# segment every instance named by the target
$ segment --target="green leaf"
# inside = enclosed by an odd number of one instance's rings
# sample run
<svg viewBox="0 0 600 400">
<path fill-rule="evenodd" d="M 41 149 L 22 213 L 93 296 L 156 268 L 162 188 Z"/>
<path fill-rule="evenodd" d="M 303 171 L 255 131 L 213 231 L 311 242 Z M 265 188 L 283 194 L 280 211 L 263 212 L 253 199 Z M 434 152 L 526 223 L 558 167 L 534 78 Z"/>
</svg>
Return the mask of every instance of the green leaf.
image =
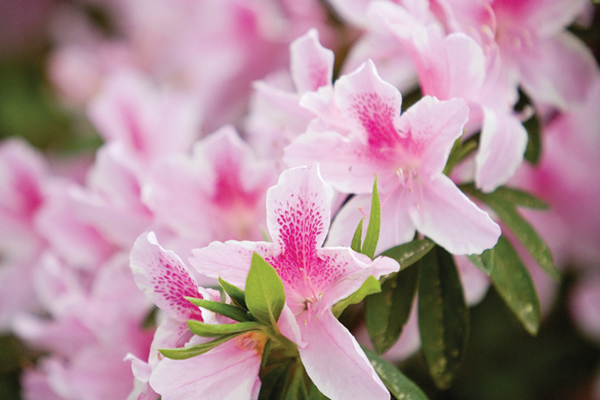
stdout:
<svg viewBox="0 0 600 400">
<path fill-rule="evenodd" d="M 231 305 L 213 301 L 189 297 L 184 297 L 189 301 L 195 305 L 206 309 L 227 317 L 239 322 L 253 321 L 253 317 L 249 315 L 247 311 L 243 310 L 238 307 Z"/>
<path fill-rule="evenodd" d="M 478 144 L 477 140 L 470 139 L 462 143 L 462 135 L 460 138 L 456 139 L 450 153 L 443 172 L 445 175 L 449 176 L 453 168 L 457 164 L 466 157 L 477 148 Z"/>
<path fill-rule="evenodd" d="M 486 194 L 480 192 L 471 185 L 464 185 L 460 187 L 466 192 L 487 204 L 515 235 L 541 267 L 555 280 L 560 281 L 560 273 L 554 265 L 552 255 L 549 248 L 533 228 L 516 210 L 516 199 L 508 197 L 506 189 Z M 516 192 L 517 191 L 513 191 L 513 196 Z M 523 199 L 523 197 L 518 198 Z"/>
<path fill-rule="evenodd" d="M 283 284 L 277 273 L 272 266 L 265 261 L 260 255 L 254 253 L 252 257 L 251 267 L 247 277 L 246 286 L 246 303 L 249 310 L 256 319 L 261 322 L 275 328 L 280 315 L 285 304 L 285 293 Z"/>
<path fill-rule="evenodd" d="M 371 204 L 371 210 L 366 235 L 362 247 L 362 253 L 373 259 L 379 238 L 380 230 L 381 208 L 380 199 L 378 189 L 378 177 L 376 177 L 374 181 Z"/>
<path fill-rule="evenodd" d="M 188 319 L 187 324 L 191 332 L 198 336 L 207 337 L 216 337 L 236 333 L 243 333 L 243 332 L 260 330 L 264 326 L 258 322 L 242 322 L 231 324 L 209 324 L 202 322 Z"/>
<path fill-rule="evenodd" d="M 458 368 L 466 346 L 469 328 L 469 312 L 465 301 L 459 276 L 452 255 L 437 245 L 434 250 L 430 252 L 421 260 L 419 282 L 418 307 L 419 327 L 422 345 L 422 350 L 431 375 L 436 385 L 441 389 L 449 388 Z"/>
<path fill-rule="evenodd" d="M 220 284 L 223 289 L 229 296 L 235 304 L 247 310 L 247 307 L 245 299 L 245 295 L 244 291 L 222 279 L 219 277 L 218 279 Z"/>
<path fill-rule="evenodd" d="M 493 196 L 496 196 L 512 204 L 528 208 L 542 210 L 547 210 L 550 208 L 549 205 L 542 200 L 529 193 L 516 189 L 503 186 L 505 187 L 500 187 L 493 192 Z"/>
<path fill-rule="evenodd" d="M 497 244 L 492 251 L 494 267 L 490 275 L 494 286 L 507 305 L 515 314 L 529 333 L 535 336 L 539 329 L 541 318 L 541 311 L 538 297 L 529 272 L 508 240 L 502 235 Z"/>
<path fill-rule="evenodd" d="M 210 342 L 181 348 L 169 349 L 159 349 L 158 351 L 166 357 L 172 359 L 179 360 L 186 359 L 200 355 L 207 352 L 220 345 L 240 335 L 240 333 L 236 333 L 222 336 Z"/>
<path fill-rule="evenodd" d="M 540 132 L 540 122 L 536 113 L 533 116 L 523 123 L 528 135 L 528 141 L 524 156 L 527 161 L 534 165 L 538 164 L 541 154 L 541 148 L 542 144 Z"/>
<path fill-rule="evenodd" d="M 364 218 L 362 218 L 358 225 L 353 237 L 351 245 L 351 249 L 359 253 L 361 253 L 361 249 L 362 233 Z"/>
<path fill-rule="evenodd" d="M 310 389 L 309 400 L 330 400 L 329 398 L 320 392 L 320 391 L 312 381 L 311 382 Z"/>
<path fill-rule="evenodd" d="M 278 365 L 273 368 L 261 378 L 261 386 L 258 398 L 258 400 L 283 400 L 284 396 L 291 364 L 289 361 Z"/>
<path fill-rule="evenodd" d="M 402 270 L 413 264 L 419 260 L 432 249 L 433 249 L 435 245 L 430 239 L 424 238 L 426 239 L 416 240 L 394 247 L 383 252 L 381 255 L 395 259 L 400 265 L 400 270 Z"/>
<path fill-rule="evenodd" d="M 409 400 L 427 400 L 427 397 L 418 386 L 414 383 L 398 370 L 395 366 L 367 348 L 363 347 L 364 352 L 382 381 L 391 393 L 396 399 Z"/>
<path fill-rule="evenodd" d="M 335 304 L 332 310 L 334 316 L 339 317 L 346 308 L 352 304 L 356 304 L 363 300 L 367 296 L 377 293 L 381 292 L 381 286 L 378 280 L 372 276 L 369 276 L 358 290 L 351 295 Z"/>
<path fill-rule="evenodd" d="M 293 376 L 286 393 L 285 400 L 309 400 L 308 391 L 306 387 L 304 370 L 303 366 L 301 362 L 296 362 Z"/>
<path fill-rule="evenodd" d="M 398 339 L 404 326 L 409 318 L 418 279 L 418 268 L 409 268 L 398 273 L 392 278 L 387 280 L 383 283 L 381 292 L 365 298 L 365 321 L 371 340 L 376 351 L 381 354 L 388 350 Z"/>
<path fill-rule="evenodd" d="M 487 249 L 482 254 L 478 255 L 466 255 L 469 259 L 478 269 L 484 273 L 489 276 L 493 270 L 494 264 L 493 253 L 493 249 Z"/>
<path fill-rule="evenodd" d="M 267 366 L 269 359 L 269 355 L 271 351 L 273 345 L 273 341 L 270 339 L 268 339 L 264 346 L 263 351 L 261 358 L 261 368 L 265 368 Z"/>
</svg>

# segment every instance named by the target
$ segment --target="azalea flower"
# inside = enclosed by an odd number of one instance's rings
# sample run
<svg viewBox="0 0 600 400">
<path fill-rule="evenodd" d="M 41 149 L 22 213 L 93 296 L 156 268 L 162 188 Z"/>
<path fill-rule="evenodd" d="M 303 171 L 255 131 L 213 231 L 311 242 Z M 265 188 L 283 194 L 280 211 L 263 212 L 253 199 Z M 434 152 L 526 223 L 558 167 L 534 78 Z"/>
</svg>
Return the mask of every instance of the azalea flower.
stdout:
<svg viewBox="0 0 600 400">
<path fill-rule="evenodd" d="M 153 390 L 160 394 L 164 400 L 206 398 L 246 400 L 256 399 L 260 388 L 259 373 L 263 349 L 267 339 L 266 335 L 256 332 L 245 333 L 201 355 L 183 360 L 165 359 L 158 353 L 158 349 L 179 347 L 207 343 L 211 338 L 197 337 L 192 334 L 187 325 L 188 319 L 208 323 L 231 323 L 231 320 L 195 306 L 184 297 L 190 297 L 220 302 L 220 294 L 216 291 L 199 287 L 185 264 L 174 252 L 163 249 L 159 244 L 155 234 L 151 232 L 140 235 L 131 253 L 131 265 L 136 283 L 141 290 L 166 314 L 166 318 L 156 331 L 147 363 L 131 355 L 127 357 L 132 363 L 132 368 L 137 380 L 131 399 L 146 399 L 153 394 Z M 283 335 L 289 334 L 290 310 L 284 309 L 278 325 Z M 290 338 L 297 342 L 297 333 L 290 333 Z"/>
<path fill-rule="evenodd" d="M 383 250 L 412 239 L 416 229 L 454 254 L 466 254 L 479 253 L 494 246 L 500 234 L 500 228 L 488 215 L 467 198 L 443 172 L 450 151 L 455 140 L 460 137 L 470 111 L 462 99 L 443 101 L 427 95 L 400 117 L 401 96 L 396 88 L 380 79 L 372 62 L 367 62 L 354 73 L 340 78 L 335 85 L 335 101 L 346 124 L 345 130 L 317 132 L 308 132 L 300 137 L 286 149 L 285 161 L 294 166 L 314 159 L 321 163 L 324 177 L 335 188 L 343 192 L 359 194 L 348 202 L 338 215 L 330 237 L 331 243 L 349 243 L 354 229 L 367 210 L 372 181 L 378 173 L 382 202 L 382 232 L 379 248 Z"/>
<path fill-rule="evenodd" d="M 280 175 L 279 183 L 267 191 L 267 225 L 273 242 L 214 242 L 206 248 L 194 250 L 190 263 L 201 273 L 214 277 L 219 276 L 237 286 L 244 287 L 253 252 L 257 253 L 273 266 L 283 282 L 286 294 L 286 303 L 292 311 L 300 329 L 301 341 L 299 348 L 300 357 L 307 373 L 321 392 L 333 400 L 352 398 L 389 399 L 390 395 L 352 335 L 333 315 L 332 308 L 337 302 L 355 292 L 370 275 L 377 277 L 399 270 L 398 263 L 388 258 L 370 259 L 347 248 L 321 248 L 329 227 L 331 201 L 334 190 L 322 180 L 316 164 L 310 166 L 286 170 Z"/>
</svg>

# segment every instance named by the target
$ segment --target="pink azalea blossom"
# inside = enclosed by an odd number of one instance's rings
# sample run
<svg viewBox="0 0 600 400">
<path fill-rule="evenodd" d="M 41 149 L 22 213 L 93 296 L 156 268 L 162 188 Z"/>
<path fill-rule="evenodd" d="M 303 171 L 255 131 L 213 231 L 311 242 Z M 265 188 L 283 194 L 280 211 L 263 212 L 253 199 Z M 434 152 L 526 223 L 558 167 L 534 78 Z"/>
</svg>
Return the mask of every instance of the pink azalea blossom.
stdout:
<svg viewBox="0 0 600 400">
<path fill-rule="evenodd" d="M 159 326 L 152 345 L 148 364 L 134 357 L 128 357 L 132 362 L 133 371 L 137 378 L 136 399 L 141 399 L 152 394 L 153 389 L 166 400 L 173 399 L 217 398 L 221 399 L 256 399 L 260 385 L 259 372 L 262 353 L 267 337 L 259 333 L 246 333 L 204 354 L 185 360 L 175 360 L 165 359 L 158 354 L 158 349 L 178 347 L 208 342 L 209 338 L 193 337 L 186 324 L 187 320 L 203 321 L 207 323 L 231 323 L 229 319 L 201 309 L 186 300 L 185 296 L 219 301 L 218 292 L 206 290 L 197 286 L 195 279 L 181 260 L 174 252 L 165 250 L 159 245 L 154 233 L 140 235 L 131 253 L 131 266 L 138 286 L 166 315 L 167 319 Z M 289 317 L 290 312 L 287 308 L 280 319 L 280 328 L 283 333 L 290 331 L 287 327 L 293 319 Z M 291 333 L 290 338 L 296 340 L 297 333 Z"/>
<path fill-rule="evenodd" d="M 0 143 L 0 331 L 7 329 L 12 319 L 17 313 L 36 309 L 38 305 L 31 280 L 37 259 L 45 246 L 44 239 L 35 231 L 35 218 L 45 202 L 45 188 L 49 173 L 48 168 L 41 155 L 21 140 L 11 139 Z"/>
<path fill-rule="evenodd" d="M 246 120 L 247 139 L 256 150 L 258 154 L 264 157 L 274 158 L 279 161 L 283 155 L 283 148 L 299 135 L 304 132 L 313 116 L 309 111 L 300 106 L 299 101 L 301 96 L 309 92 L 315 92 L 322 88 L 331 87 L 334 63 L 334 55 L 332 51 L 323 47 L 320 42 L 317 29 L 311 29 L 309 32 L 293 41 L 290 46 L 290 72 L 283 71 L 278 74 L 269 76 L 264 80 L 255 82 L 250 112 Z"/>
<path fill-rule="evenodd" d="M 256 240 L 262 237 L 261 229 L 266 223 L 264 207 L 264 199 L 267 188 L 277 179 L 274 165 L 270 162 L 257 159 L 252 150 L 239 136 L 232 126 L 225 126 L 195 143 L 191 155 L 175 154 L 156 164 L 150 172 L 142 193 L 143 200 L 155 214 L 155 225 L 164 225 L 174 232 L 176 236 L 165 242 L 182 254 L 189 254 L 192 248 L 204 246 L 216 239 L 221 240 L 235 239 L 244 240 Z"/>
<path fill-rule="evenodd" d="M 122 71 L 106 80 L 102 89 L 89 105 L 88 114 L 90 119 L 103 138 L 110 143 L 115 142 L 120 143 L 127 155 L 137 162 L 140 169 L 146 168 L 156 160 L 171 154 L 187 151 L 192 143 L 199 135 L 200 114 L 197 103 L 189 96 L 168 88 L 160 89 L 152 85 L 148 77 L 131 71 Z"/>
<path fill-rule="evenodd" d="M 373 65 L 370 61 L 353 74 L 340 78 L 335 85 L 335 101 L 346 123 L 345 131 L 310 132 L 300 137 L 286 149 L 286 161 L 294 166 L 312 160 L 320 161 L 325 179 L 340 191 L 357 194 L 339 213 L 330 236 L 330 243 L 348 245 L 355 227 L 368 209 L 369 195 L 374 178 L 378 173 L 382 204 L 382 232 L 379 249 L 383 250 L 412 239 L 416 230 L 429 237 L 454 254 L 479 253 L 494 246 L 501 231 L 490 217 L 467 198 L 442 171 L 454 141 L 460 137 L 470 109 L 459 99 L 441 101 L 427 95 L 400 117 L 401 94 L 395 88 L 379 78 Z"/>
<path fill-rule="evenodd" d="M 122 361 L 126 354 L 131 353 L 141 357 L 147 357 L 151 334 L 142 328 L 142 323 L 149 311 L 149 304 L 132 281 L 125 254 L 117 254 L 100 268 L 94 277 L 72 268 L 47 251 L 34 275 L 37 295 L 51 317 L 45 318 L 32 315 L 21 315 L 14 320 L 13 329 L 19 337 L 35 347 L 49 351 L 49 355 L 41 359 L 36 368 L 26 370 L 24 384 L 33 386 L 29 389 L 35 392 L 50 389 L 53 394 L 72 399 L 90 399 L 123 398 L 133 389 L 133 378 L 129 366 Z M 45 377 L 40 380 L 40 373 Z"/>
<path fill-rule="evenodd" d="M 483 43 L 479 44 L 471 37 L 461 32 L 446 34 L 444 27 L 440 22 L 423 17 L 415 18 L 412 10 L 386 2 L 375 2 L 370 8 L 370 14 L 377 20 L 385 24 L 398 38 L 401 44 L 406 47 L 416 66 L 423 94 L 435 96 L 443 100 L 459 97 L 467 101 L 470 109 L 468 133 L 480 128 L 481 132 L 480 148 L 476 157 L 475 183 L 485 191 L 491 191 L 503 184 L 511 177 L 522 162 L 527 142 L 527 133 L 512 109 L 517 99 L 517 87 L 501 73 L 501 62 L 495 42 L 488 40 L 484 30 L 475 36 L 483 38 Z M 488 13 L 482 10 L 477 14 L 487 22 Z"/>
<path fill-rule="evenodd" d="M 495 0 L 492 5 L 496 21 L 496 38 L 502 59 L 503 67 L 507 70 L 506 74 L 518 76 L 519 82 L 530 96 L 537 102 L 550 104 L 563 109 L 584 102 L 588 95 L 589 87 L 588 83 L 599 77 L 598 68 L 591 52 L 576 36 L 565 29 L 583 11 L 586 0 L 561 0 L 520 2 L 511 0 Z"/>
<path fill-rule="evenodd" d="M 396 271 L 399 267 L 392 259 L 379 258 L 374 261 L 347 248 L 321 248 L 328 229 L 333 191 L 320 177 L 317 166 L 314 164 L 308 167 L 295 168 L 283 172 L 277 185 L 269 189 L 267 196 L 267 210 L 268 226 L 273 242 L 243 242 L 229 241 L 225 243 L 214 242 L 207 248 L 194 250 L 190 262 L 202 273 L 215 277 L 219 276 L 240 287 L 244 286 L 253 252 L 257 252 L 274 267 L 283 282 L 286 293 L 286 303 L 293 312 L 301 333 L 300 357 L 308 374 L 320 391 L 333 400 L 351 398 L 387 399 L 389 395 L 354 338 L 333 315 L 331 311 L 334 304 L 356 291 L 370 274 L 376 277 Z"/>
</svg>

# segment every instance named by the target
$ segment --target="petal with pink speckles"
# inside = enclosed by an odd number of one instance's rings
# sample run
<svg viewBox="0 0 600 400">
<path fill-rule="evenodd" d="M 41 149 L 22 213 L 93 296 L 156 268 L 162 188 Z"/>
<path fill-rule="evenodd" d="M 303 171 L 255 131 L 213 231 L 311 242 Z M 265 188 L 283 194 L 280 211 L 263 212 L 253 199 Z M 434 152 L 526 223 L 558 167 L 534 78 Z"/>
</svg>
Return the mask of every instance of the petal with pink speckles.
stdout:
<svg viewBox="0 0 600 400">
<path fill-rule="evenodd" d="M 274 245 L 274 253 L 278 255 L 285 255 L 298 262 L 298 266 L 305 265 L 314 256 L 326 237 L 330 222 L 331 202 L 334 193 L 332 188 L 324 182 L 320 175 L 317 164 L 313 164 L 309 166 L 289 169 L 283 172 L 280 176 L 278 184 L 270 188 L 267 193 L 267 223 Z M 281 277 L 285 282 L 285 277 Z"/>
<path fill-rule="evenodd" d="M 136 241 L 130 255 L 130 264 L 137 286 L 160 308 L 171 317 L 183 321 L 191 319 L 202 321 L 202 316 L 199 308 L 187 301 L 184 296 L 202 298 L 194 279 L 181 259 L 173 252 L 164 249 L 160 246 L 154 232 L 142 234 Z"/>
<path fill-rule="evenodd" d="M 364 143 L 376 148 L 392 148 L 397 146 L 398 133 L 395 126 L 400 114 L 400 110 L 402 99 L 398 90 L 390 84 L 383 81 L 378 75 L 374 63 L 369 60 L 353 73 L 342 77 L 335 83 L 335 99 L 343 115 L 347 118 L 348 124 L 352 131 L 359 136 Z"/>
</svg>

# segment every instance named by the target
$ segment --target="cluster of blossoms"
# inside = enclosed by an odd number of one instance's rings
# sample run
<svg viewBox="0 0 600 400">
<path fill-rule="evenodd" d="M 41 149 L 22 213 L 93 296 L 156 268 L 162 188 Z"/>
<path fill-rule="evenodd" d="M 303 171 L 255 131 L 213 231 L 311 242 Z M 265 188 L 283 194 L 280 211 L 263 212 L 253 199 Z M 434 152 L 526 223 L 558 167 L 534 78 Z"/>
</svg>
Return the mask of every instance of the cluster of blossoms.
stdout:
<svg viewBox="0 0 600 400">
<path fill-rule="evenodd" d="M 566 27 L 590 21 L 593 11 L 587 0 L 400 0 L 259 1 L 241 0 L 100 0 L 113 18 L 112 35 L 97 28 L 82 13 L 84 2 L 58 3 L 51 24 L 56 43 L 49 65 L 49 76 L 69 108 L 85 114 L 104 141 L 92 160 L 49 160 L 18 138 L 0 144 L 0 329 L 13 332 L 28 345 L 46 353 L 23 373 L 22 387 L 26 399 L 266 399 L 285 392 L 292 398 L 385 399 L 402 395 L 425 398 L 422 392 L 376 353 L 396 362 L 421 347 L 435 384 L 444 389 L 450 385 L 465 347 L 469 305 L 479 302 L 491 283 L 528 331 L 536 333 L 543 312 L 551 306 L 560 266 L 580 265 L 582 282 L 572 294 L 573 315 L 587 334 L 600 340 L 600 208 L 600 181 L 596 176 L 600 146 L 600 70 L 590 50 Z M 337 320 L 342 310 L 364 300 L 365 318 L 352 333 Z"/>
</svg>

